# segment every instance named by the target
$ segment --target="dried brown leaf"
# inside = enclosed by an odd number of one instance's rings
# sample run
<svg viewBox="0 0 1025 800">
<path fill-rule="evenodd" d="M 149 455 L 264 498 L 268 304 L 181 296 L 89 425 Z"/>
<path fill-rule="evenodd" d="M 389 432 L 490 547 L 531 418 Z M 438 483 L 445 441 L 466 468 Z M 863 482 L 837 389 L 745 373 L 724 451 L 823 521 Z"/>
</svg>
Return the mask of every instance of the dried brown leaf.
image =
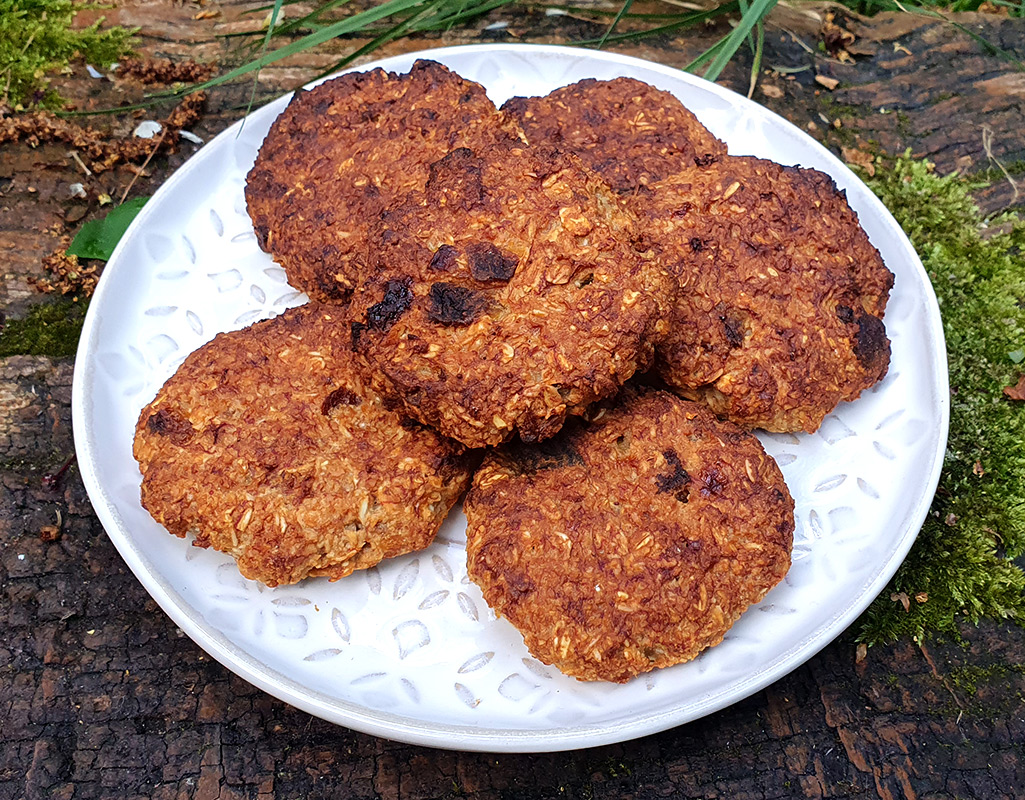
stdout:
<svg viewBox="0 0 1025 800">
<path fill-rule="evenodd" d="M 898 593 L 892 593 L 890 596 L 891 601 L 898 602 L 901 604 L 905 612 L 908 612 L 910 608 L 910 597 L 904 592 L 900 592 Z"/>
<path fill-rule="evenodd" d="M 1003 393 L 1010 399 L 1016 401 L 1025 401 L 1025 373 L 1019 377 L 1017 384 L 1013 386 L 1008 386 L 1003 389 Z"/>
<path fill-rule="evenodd" d="M 873 154 L 862 149 L 851 147 L 841 147 L 842 156 L 847 163 L 856 165 L 864 169 L 869 177 L 875 176 L 875 158 Z"/>
</svg>

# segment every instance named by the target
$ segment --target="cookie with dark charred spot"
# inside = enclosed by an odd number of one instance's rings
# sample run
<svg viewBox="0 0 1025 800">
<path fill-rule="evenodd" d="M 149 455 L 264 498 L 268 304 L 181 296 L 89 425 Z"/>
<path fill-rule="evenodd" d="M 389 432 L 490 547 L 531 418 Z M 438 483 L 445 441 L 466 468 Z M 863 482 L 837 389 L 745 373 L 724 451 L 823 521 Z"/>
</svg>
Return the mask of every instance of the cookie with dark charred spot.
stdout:
<svg viewBox="0 0 1025 800">
<path fill-rule="evenodd" d="M 412 305 L 413 297 L 410 287 L 411 281 L 407 278 L 388 281 L 385 285 L 382 299 L 369 308 L 366 315 L 367 325 L 371 330 L 380 331 L 388 331 Z"/>
<path fill-rule="evenodd" d="M 468 245 L 466 249 L 467 258 L 471 275 L 478 283 L 506 283 L 514 276 L 519 259 L 513 254 L 504 251 L 489 242 L 476 242 Z"/>
<path fill-rule="evenodd" d="M 190 355 L 140 414 L 133 449 L 143 475 L 141 494 L 143 506 L 174 535 L 194 534 L 196 546 L 211 547 L 236 557 L 242 574 L 271 586 L 296 582 L 308 576 L 342 577 L 386 558 L 426 547 L 470 479 L 469 457 L 464 447 L 408 420 L 363 384 L 353 366 L 348 335 L 335 307 L 308 304 L 240 331 L 222 334 Z"/>
<path fill-rule="evenodd" d="M 635 79 L 621 77 L 609 81 L 589 79 L 558 89 L 543 97 L 515 97 L 506 102 L 501 109 L 518 120 L 531 144 L 550 144 L 573 153 L 604 177 L 616 191 L 629 194 L 685 168 L 712 164 L 727 153 L 726 146 L 708 131 L 676 97 Z"/>
<path fill-rule="evenodd" d="M 507 138 L 520 139 L 518 125 L 495 108 L 480 85 L 463 79 L 436 62 L 420 60 L 405 75 L 376 70 L 346 74 L 297 94 L 273 124 L 247 177 L 246 199 L 259 244 L 284 267 L 290 283 L 315 299 L 345 303 L 366 261 L 367 232 L 373 221 L 412 190 L 422 190 L 430 176 L 429 165 L 458 148 Z M 473 188 L 471 179 L 458 190 L 470 197 Z"/>
<path fill-rule="evenodd" d="M 533 656 L 579 679 L 624 682 L 641 673 L 686 661 L 717 643 L 750 605 L 759 601 L 789 570 L 794 527 L 793 503 L 778 467 L 752 435 L 716 418 L 707 408 L 664 391 L 626 389 L 615 402 L 607 401 L 586 414 L 587 423 L 570 426 L 540 447 L 531 444 L 489 450 L 466 498 L 468 572 L 490 606 L 519 630 Z"/>
<path fill-rule="evenodd" d="M 443 282 L 431 284 L 429 292 L 429 305 L 427 316 L 429 320 L 443 326 L 467 326 L 476 321 L 484 312 L 488 305 L 488 297 L 480 290 Z"/>
<path fill-rule="evenodd" d="M 472 447 L 498 444 L 517 434 L 526 441 L 538 441 L 554 434 L 568 416 L 579 414 L 592 402 L 611 395 L 636 372 L 650 366 L 655 343 L 662 336 L 675 282 L 639 242 L 635 218 L 606 184 L 575 157 L 551 148 L 502 142 L 476 151 L 461 148 L 431 167 L 431 178 L 423 193 L 411 193 L 404 204 L 382 216 L 374 250 L 374 267 L 354 294 L 348 311 L 353 349 L 368 381 L 383 395 L 403 405 L 407 414 Z M 410 301 L 402 314 L 389 315 L 385 326 L 376 320 L 397 285 L 408 287 Z"/>
<path fill-rule="evenodd" d="M 658 370 L 665 381 L 687 397 L 704 401 L 717 413 L 747 428 L 814 432 L 839 402 L 855 399 L 887 373 L 890 349 L 882 318 L 893 279 L 842 194 L 828 176 L 815 170 L 787 167 L 752 157 L 727 157 L 708 167 L 689 169 L 653 185 L 650 192 L 629 201 L 644 222 L 666 267 L 678 276 L 680 288 L 667 339 L 658 347 Z"/>
</svg>

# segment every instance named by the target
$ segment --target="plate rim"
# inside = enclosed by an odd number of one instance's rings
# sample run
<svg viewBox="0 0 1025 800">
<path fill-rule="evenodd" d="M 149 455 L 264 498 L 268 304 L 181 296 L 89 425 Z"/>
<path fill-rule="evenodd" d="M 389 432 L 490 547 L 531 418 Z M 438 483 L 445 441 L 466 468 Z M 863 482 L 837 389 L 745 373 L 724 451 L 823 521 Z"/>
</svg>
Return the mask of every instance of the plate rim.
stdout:
<svg viewBox="0 0 1025 800">
<path fill-rule="evenodd" d="M 97 287 L 84 323 L 74 366 L 72 390 L 72 419 L 76 451 L 82 478 L 96 514 L 122 558 L 158 605 L 195 643 L 231 671 L 280 700 L 327 721 L 384 738 L 428 747 L 487 752 L 551 752 L 616 743 L 665 730 L 716 712 L 754 694 L 811 659 L 842 632 L 867 608 L 894 574 L 910 550 L 927 515 L 941 472 L 949 425 L 949 385 L 946 350 L 938 303 L 923 265 L 907 237 L 888 210 L 852 171 L 825 147 L 783 117 L 726 88 L 671 67 L 633 56 L 561 45 L 502 43 L 448 46 L 395 55 L 343 70 L 339 74 L 376 68 L 403 69 L 415 58 L 443 59 L 455 53 L 520 52 L 613 62 L 660 73 L 672 80 L 688 82 L 759 115 L 768 115 L 777 126 L 830 163 L 830 175 L 861 191 L 876 207 L 877 216 L 904 251 L 904 258 L 926 288 L 925 311 L 934 339 L 933 370 L 941 428 L 926 480 L 921 485 L 921 495 L 905 517 L 906 533 L 872 580 L 867 580 L 852 603 L 838 610 L 811 635 L 789 649 L 773 663 L 747 679 L 729 682 L 727 689 L 711 693 L 684 708 L 675 705 L 625 721 L 538 729 L 492 728 L 441 722 L 427 723 L 330 696 L 306 686 L 262 662 L 205 623 L 202 613 L 175 593 L 132 540 L 94 466 L 97 445 L 91 434 L 92 399 L 85 391 L 91 385 L 96 366 L 89 357 L 101 323 L 100 309 L 122 265 L 121 254 L 158 206 L 157 200 L 215 152 L 208 146 L 221 137 L 237 135 L 248 117 L 238 120 L 216 136 L 163 183 L 130 226 L 110 258 Z M 287 103 L 288 94 L 264 104 L 257 112 L 277 103 Z"/>
</svg>

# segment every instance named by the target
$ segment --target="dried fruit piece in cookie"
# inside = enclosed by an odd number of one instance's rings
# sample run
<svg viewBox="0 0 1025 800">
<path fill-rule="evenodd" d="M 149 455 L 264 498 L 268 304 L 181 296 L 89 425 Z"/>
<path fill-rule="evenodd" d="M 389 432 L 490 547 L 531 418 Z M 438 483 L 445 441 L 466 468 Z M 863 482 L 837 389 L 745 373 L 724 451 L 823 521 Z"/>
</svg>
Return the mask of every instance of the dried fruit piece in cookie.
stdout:
<svg viewBox="0 0 1025 800">
<path fill-rule="evenodd" d="M 658 351 L 658 369 L 664 380 L 686 396 L 703 401 L 721 415 L 745 427 L 779 431 L 814 431 L 839 402 L 854 399 L 884 376 L 889 364 L 889 342 L 882 319 L 893 278 L 833 180 L 820 171 L 786 166 L 751 157 L 728 157 L 705 169 L 689 169 L 654 185 L 648 196 L 635 198 L 630 204 L 642 219 L 667 267 L 679 276 L 680 288 L 668 335 Z"/>
<path fill-rule="evenodd" d="M 752 435 L 716 418 L 707 408 L 665 392 L 626 389 L 615 404 L 601 404 L 586 423 L 570 423 L 558 436 L 538 445 L 507 446 L 488 453 L 466 497 L 468 572 L 490 606 L 519 630 L 532 655 L 578 679 L 622 682 L 652 669 L 687 661 L 720 641 L 741 614 L 780 581 L 789 569 L 794 527 L 793 503 L 778 467 Z"/>
<path fill-rule="evenodd" d="M 284 266 L 290 283 L 318 300 L 345 302 L 365 260 L 367 228 L 381 212 L 426 182 L 429 164 L 456 148 L 519 135 L 517 124 L 496 110 L 480 84 L 467 81 L 436 62 L 417 60 L 410 72 L 401 75 L 380 70 L 349 73 L 297 93 L 270 129 L 247 179 L 246 199 L 260 246 Z"/>
<path fill-rule="evenodd" d="M 518 120 L 531 144 L 549 144 L 576 154 L 589 166 L 599 172 L 616 191 L 630 193 L 685 168 L 712 163 L 726 154 L 726 146 L 708 131 L 675 96 L 632 78 L 621 77 L 613 80 L 586 79 L 541 97 L 514 97 L 501 107 Z"/>
<path fill-rule="evenodd" d="M 353 348 L 367 378 L 381 394 L 400 402 L 411 416 L 472 447 L 497 444 L 517 433 L 525 440 L 540 440 L 555 433 L 568 415 L 579 414 L 593 401 L 612 395 L 630 376 L 650 365 L 655 341 L 663 334 L 674 281 L 636 241 L 635 220 L 608 186 L 575 157 L 549 148 L 501 143 L 478 151 L 459 149 L 433 165 L 426 190 L 383 217 L 374 269 L 354 296 L 350 308 Z"/>
<path fill-rule="evenodd" d="M 426 547 L 469 481 L 470 465 L 464 448 L 388 409 L 377 395 L 362 385 L 351 363 L 347 333 L 336 317 L 338 309 L 311 303 L 239 331 L 221 334 L 190 355 L 140 414 L 133 451 L 143 473 L 142 503 L 155 519 L 178 537 L 194 532 L 196 546 L 211 546 L 236 558 L 242 574 L 271 586 L 294 583 L 308 576 L 342 577 L 386 558 Z"/>
</svg>

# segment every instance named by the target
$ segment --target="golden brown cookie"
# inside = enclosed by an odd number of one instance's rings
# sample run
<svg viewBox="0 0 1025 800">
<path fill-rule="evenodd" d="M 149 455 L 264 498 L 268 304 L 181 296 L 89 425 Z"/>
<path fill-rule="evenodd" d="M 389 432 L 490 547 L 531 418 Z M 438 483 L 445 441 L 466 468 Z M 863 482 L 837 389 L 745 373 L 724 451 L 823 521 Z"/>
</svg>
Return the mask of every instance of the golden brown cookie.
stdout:
<svg viewBox="0 0 1025 800">
<path fill-rule="evenodd" d="M 310 575 L 337 579 L 390 557 L 426 547 L 469 481 L 470 465 L 464 448 L 388 409 L 377 395 L 364 387 L 352 367 L 347 332 L 336 317 L 336 308 L 311 303 L 239 331 L 224 333 L 191 354 L 140 414 L 133 449 L 143 475 L 142 503 L 155 519 L 180 538 L 194 532 L 196 546 L 211 547 L 236 557 L 242 574 L 271 586 L 296 582 Z"/>
<path fill-rule="evenodd" d="M 627 389 L 614 404 L 601 404 L 587 422 L 571 422 L 559 436 L 537 445 L 514 445 L 488 452 L 463 505 L 468 521 L 468 573 L 495 612 L 517 627 L 532 655 L 578 679 L 624 682 L 643 672 L 689 660 L 719 641 L 742 613 L 782 579 L 789 568 L 794 526 L 793 503 L 778 467 L 752 435 L 716 418 L 707 408 L 662 391 Z"/>
<path fill-rule="evenodd" d="M 893 277 L 830 177 L 816 170 L 787 167 L 752 157 L 728 157 L 706 168 L 686 170 L 652 186 L 650 191 L 631 200 L 668 268 L 679 276 L 680 288 L 668 335 L 658 350 L 658 370 L 666 382 L 687 396 L 705 402 L 717 413 L 745 427 L 779 431 L 814 431 L 839 402 L 854 399 L 884 376 L 889 364 L 889 344 L 882 319 Z"/>
<path fill-rule="evenodd" d="M 501 108 L 518 120 L 531 144 L 550 144 L 579 156 L 583 162 L 596 171 L 618 192 L 629 193 L 685 168 L 712 163 L 726 154 L 726 146 L 709 132 L 676 97 L 635 79 L 622 77 L 611 80 L 586 79 L 541 97 L 514 97 Z"/>
<path fill-rule="evenodd" d="M 381 70 L 349 73 L 297 93 L 272 126 L 247 177 L 246 200 L 260 246 L 284 267 L 290 283 L 315 299 L 344 303 L 365 260 L 366 230 L 386 208 L 426 183 L 428 165 L 457 147 L 520 135 L 516 124 L 497 111 L 479 84 L 467 81 L 436 62 L 418 60 L 409 73 L 399 75 Z"/>
<path fill-rule="evenodd" d="M 471 447 L 498 444 L 517 433 L 525 440 L 539 440 L 554 434 L 568 415 L 579 414 L 593 401 L 612 395 L 630 376 L 650 365 L 655 341 L 661 336 L 674 282 L 636 241 L 635 220 L 608 186 L 575 157 L 550 148 L 505 143 L 478 150 L 460 149 L 432 165 L 426 192 L 412 195 L 404 206 L 383 216 L 373 269 L 351 301 L 352 345 L 367 378 L 381 394 L 402 403 L 408 414 Z"/>
</svg>

